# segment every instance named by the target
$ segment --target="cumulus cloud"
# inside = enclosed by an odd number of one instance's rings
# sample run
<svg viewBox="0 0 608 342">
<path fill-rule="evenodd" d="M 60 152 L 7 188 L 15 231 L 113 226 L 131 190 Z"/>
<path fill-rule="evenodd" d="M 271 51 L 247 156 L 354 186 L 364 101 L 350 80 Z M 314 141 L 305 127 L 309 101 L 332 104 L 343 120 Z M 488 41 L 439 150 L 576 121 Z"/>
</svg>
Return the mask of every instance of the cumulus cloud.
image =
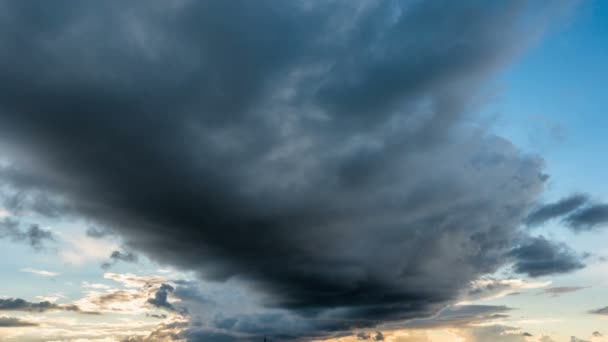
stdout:
<svg viewBox="0 0 608 342">
<path fill-rule="evenodd" d="M 11 148 L 3 152 L 11 162 L 0 173 L 3 183 L 24 196 L 49 195 L 53 215 L 80 215 L 121 235 L 128 247 L 157 261 L 194 271 L 207 281 L 239 280 L 262 300 L 260 306 L 281 311 L 281 316 L 253 315 L 259 327 L 314 316 L 300 335 L 375 326 L 379 323 L 431 315 L 453 301 L 470 282 L 515 260 L 515 271 L 533 276 L 572 271 L 583 265 L 565 246 L 532 238 L 523 243 L 519 228 L 542 191 L 546 177 L 541 157 L 523 154 L 507 140 L 484 131 L 471 114 L 476 112 L 479 91 L 491 78 L 538 34 L 559 3 L 463 1 L 439 3 L 432 2 L 270 1 L 258 2 L 198 1 L 137 3 L 58 0 L 30 5 L 20 2 L 1 3 L 0 49 L 8 52 L 0 57 L 0 140 Z M 235 327 L 246 330 L 247 318 Z"/>
<path fill-rule="evenodd" d="M 116 313 L 127 314 L 131 315 L 138 314 L 150 315 L 150 306 L 177 312 L 175 313 L 185 314 L 185 309 L 181 307 L 176 307 L 168 301 L 168 295 L 174 291 L 174 287 L 166 283 L 167 279 L 157 276 L 139 276 L 128 274 L 106 273 L 105 278 L 113 280 L 121 284 L 123 288 L 110 286 L 105 284 L 94 284 L 86 283 L 82 285 L 86 289 L 84 297 L 75 302 L 80 307 L 89 311 Z"/>
</svg>

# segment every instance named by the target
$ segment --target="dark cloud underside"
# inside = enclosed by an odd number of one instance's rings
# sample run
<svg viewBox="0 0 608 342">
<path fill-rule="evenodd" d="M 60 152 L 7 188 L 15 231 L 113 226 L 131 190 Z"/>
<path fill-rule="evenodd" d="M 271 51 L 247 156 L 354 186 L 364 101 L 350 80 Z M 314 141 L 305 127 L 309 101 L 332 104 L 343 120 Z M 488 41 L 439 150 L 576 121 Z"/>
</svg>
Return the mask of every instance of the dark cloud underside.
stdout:
<svg viewBox="0 0 608 342">
<path fill-rule="evenodd" d="M 479 89 L 535 35 L 537 29 L 558 4 L 533 5 L 518 1 L 394 1 L 372 2 L 338 1 L 223 1 L 73 1 L 0 2 L 0 49 L 5 52 L 0 57 L 0 134 L 9 164 L 0 164 L 6 193 L 27 195 L 21 206 L 42 214 L 82 215 L 102 227 L 110 227 L 125 239 L 129 247 L 157 261 L 196 271 L 207 280 L 240 279 L 262 296 L 264 306 L 283 309 L 301 317 L 321 317 L 299 335 L 373 326 L 379 322 L 430 315 L 452 300 L 474 278 L 494 271 L 513 256 L 523 260 L 537 248 L 563 250 L 558 244 L 532 244 L 510 251 L 523 237 L 517 229 L 542 190 L 544 178 L 542 159 L 520 153 L 510 142 L 475 128 L 474 110 Z M 576 261 L 559 259 L 556 264 L 518 264 L 519 271 L 534 275 L 577 269 Z M 47 200 L 46 211 L 34 206 L 40 195 Z"/>
</svg>

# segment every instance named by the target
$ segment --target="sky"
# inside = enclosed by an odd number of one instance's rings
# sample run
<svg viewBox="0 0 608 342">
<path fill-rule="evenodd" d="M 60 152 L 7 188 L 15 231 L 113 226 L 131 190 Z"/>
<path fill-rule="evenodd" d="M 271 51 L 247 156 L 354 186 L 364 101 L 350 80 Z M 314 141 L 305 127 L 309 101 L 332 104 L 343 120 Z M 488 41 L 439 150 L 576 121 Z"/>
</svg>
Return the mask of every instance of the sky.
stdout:
<svg viewBox="0 0 608 342">
<path fill-rule="evenodd" d="M 608 185 L 605 181 L 608 109 L 602 85 L 608 74 L 608 4 L 604 1 L 352 1 L 336 0 L 190 1 L 0 0 L 0 341 L 197 342 L 301 341 L 476 342 L 608 342 Z"/>
</svg>

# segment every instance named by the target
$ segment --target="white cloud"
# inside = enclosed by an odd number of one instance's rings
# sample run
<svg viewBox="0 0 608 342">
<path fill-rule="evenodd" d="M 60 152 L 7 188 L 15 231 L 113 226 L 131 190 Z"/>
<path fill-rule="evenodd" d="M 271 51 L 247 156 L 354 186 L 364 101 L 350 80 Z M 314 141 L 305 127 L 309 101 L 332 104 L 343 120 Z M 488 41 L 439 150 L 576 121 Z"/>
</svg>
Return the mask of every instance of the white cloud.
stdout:
<svg viewBox="0 0 608 342">
<path fill-rule="evenodd" d="M 19 271 L 23 272 L 35 274 L 41 276 L 50 277 L 54 277 L 59 275 L 60 273 L 43 270 L 35 269 L 36 268 L 26 267 L 28 268 L 23 268 Z"/>
</svg>

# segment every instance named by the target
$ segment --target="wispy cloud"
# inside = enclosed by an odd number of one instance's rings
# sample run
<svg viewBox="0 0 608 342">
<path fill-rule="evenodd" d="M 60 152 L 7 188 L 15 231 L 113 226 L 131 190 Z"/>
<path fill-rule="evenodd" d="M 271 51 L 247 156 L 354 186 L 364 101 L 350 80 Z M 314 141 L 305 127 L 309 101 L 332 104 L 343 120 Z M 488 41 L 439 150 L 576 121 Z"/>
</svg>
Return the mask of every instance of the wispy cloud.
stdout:
<svg viewBox="0 0 608 342">
<path fill-rule="evenodd" d="M 56 272 L 49 271 L 37 269 L 29 267 L 25 267 L 27 268 L 22 268 L 20 271 L 22 272 L 29 273 L 41 276 L 48 277 L 54 277 L 60 275 L 60 273 Z"/>
</svg>

